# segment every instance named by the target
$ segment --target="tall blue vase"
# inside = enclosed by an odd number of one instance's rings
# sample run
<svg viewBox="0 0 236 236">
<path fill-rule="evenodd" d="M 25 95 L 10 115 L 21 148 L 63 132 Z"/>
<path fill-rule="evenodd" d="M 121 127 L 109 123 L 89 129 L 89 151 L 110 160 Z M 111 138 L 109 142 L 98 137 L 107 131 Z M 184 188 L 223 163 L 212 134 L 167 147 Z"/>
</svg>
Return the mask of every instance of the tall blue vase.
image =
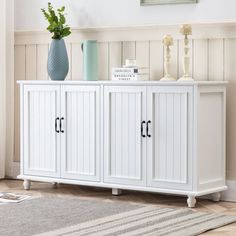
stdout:
<svg viewBox="0 0 236 236">
<path fill-rule="evenodd" d="M 53 39 L 50 48 L 48 58 L 47 67 L 48 73 L 52 81 L 53 80 L 60 80 L 58 81 L 65 80 L 69 70 L 69 65 L 68 56 L 64 40 L 63 39 L 57 40 L 59 39 Z"/>
</svg>

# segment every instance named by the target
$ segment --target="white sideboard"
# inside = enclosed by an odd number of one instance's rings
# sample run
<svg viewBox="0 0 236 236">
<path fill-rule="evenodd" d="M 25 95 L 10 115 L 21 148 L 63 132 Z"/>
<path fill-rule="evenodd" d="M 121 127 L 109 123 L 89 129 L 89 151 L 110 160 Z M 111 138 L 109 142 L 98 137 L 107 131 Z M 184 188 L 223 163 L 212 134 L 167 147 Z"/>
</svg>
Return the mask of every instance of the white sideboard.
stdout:
<svg viewBox="0 0 236 236">
<path fill-rule="evenodd" d="M 40 181 L 112 188 L 112 193 L 116 195 L 120 194 L 122 189 L 127 189 L 189 196 L 187 202 L 189 207 L 194 207 L 198 196 L 212 194 L 214 201 L 220 201 L 220 192 L 226 190 L 225 179 L 225 136 L 226 82 L 196 82 L 120 81 L 97 81 L 93 82 L 79 81 L 65 81 L 61 82 L 49 81 L 19 81 L 21 91 L 20 95 L 21 107 L 21 173 L 18 179 L 24 179 L 24 189 L 30 189 L 30 181 Z"/>
</svg>

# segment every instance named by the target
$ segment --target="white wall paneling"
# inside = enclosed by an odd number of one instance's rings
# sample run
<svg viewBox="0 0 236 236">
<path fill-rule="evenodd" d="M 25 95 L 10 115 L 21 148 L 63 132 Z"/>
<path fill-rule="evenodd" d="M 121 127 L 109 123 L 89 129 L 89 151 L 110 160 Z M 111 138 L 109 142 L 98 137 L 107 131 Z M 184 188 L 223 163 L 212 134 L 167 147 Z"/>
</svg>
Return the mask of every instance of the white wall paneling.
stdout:
<svg viewBox="0 0 236 236">
<path fill-rule="evenodd" d="M 208 63 L 209 67 L 209 80 L 224 80 L 224 39 L 209 39 L 209 49 L 208 47 L 209 53 Z"/>
<path fill-rule="evenodd" d="M 37 78 L 37 70 L 38 66 L 37 62 L 38 60 L 37 55 L 38 51 L 37 53 L 38 48 L 37 45 L 33 44 L 31 45 L 26 45 L 25 50 L 25 62 L 27 66 L 25 68 L 25 79 L 28 80 L 36 80 Z"/>
<path fill-rule="evenodd" d="M 72 78 L 72 45 L 71 43 L 67 43 L 66 45 L 68 56 L 69 63 L 69 67 L 68 76 L 67 74 L 66 80 L 71 80 Z"/>
<path fill-rule="evenodd" d="M 82 80 L 83 76 L 83 57 L 81 47 L 81 43 L 72 43 L 70 44 L 71 52 L 71 59 L 70 63 L 71 63 L 70 67 L 71 71 L 70 70 L 71 75 L 71 79 L 74 80 Z"/>
<path fill-rule="evenodd" d="M 196 80 L 200 80 L 200 81 L 204 80 L 208 80 L 209 74 L 209 70 L 208 66 L 209 60 L 209 40 L 207 39 L 199 39 L 192 41 L 193 49 L 192 54 L 193 52 L 193 66 L 192 70 L 193 72 L 193 76 Z"/>
<path fill-rule="evenodd" d="M 150 66 L 150 80 L 158 80 L 158 79 L 163 77 L 164 75 L 164 67 L 163 60 L 164 52 L 164 48 L 161 40 L 155 41 L 150 41 L 150 62 L 149 60 Z"/>
<path fill-rule="evenodd" d="M 26 78 L 26 52 L 25 45 L 21 45 L 19 46 L 15 46 L 15 57 L 14 61 L 15 69 L 15 74 L 14 93 L 14 102 L 15 106 L 14 117 L 14 158 L 16 161 L 19 160 L 20 152 L 20 98 L 20 92 L 19 86 L 16 85 L 16 81 L 20 79 L 21 78 L 25 80 Z"/>
<path fill-rule="evenodd" d="M 46 80 L 48 79 L 47 66 L 47 61 L 49 48 L 49 44 L 40 44 L 38 45 L 37 46 L 37 64 L 37 79 L 40 80 Z M 27 69 L 27 64 L 26 67 Z"/>
<path fill-rule="evenodd" d="M 236 98 L 236 82 L 235 78 L 236 70 L 236 62 L 235 58 L 236 48 L 236 39 L 234 38 L 232 39 L 225 39 L 225 65 L 224 70 L 225 80 L 230 81 L 230 84 L 227 89 L 227 110 L 226 123 L 227 131 L 226 129 L 227 139 L 226 149 L 227 161 L 227 177 L 231 180 L 235 181 L 236 177 L 236 169 L 235 171 L 236 161 L 235 155 L 236 151 L 235 145 L 236 135 L 236 127 L 235 123 L 236 115 L 236 108 L 235 104 Z M 231 189 L 232 187 L 234 185 L 231 185 Z"/>
</svg>

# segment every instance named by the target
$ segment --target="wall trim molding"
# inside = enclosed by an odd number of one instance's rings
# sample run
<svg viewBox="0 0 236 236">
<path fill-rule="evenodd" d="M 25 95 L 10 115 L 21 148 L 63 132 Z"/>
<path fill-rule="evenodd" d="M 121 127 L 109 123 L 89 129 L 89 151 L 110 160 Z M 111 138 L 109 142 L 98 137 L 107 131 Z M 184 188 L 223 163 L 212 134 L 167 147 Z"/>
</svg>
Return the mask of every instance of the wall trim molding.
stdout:
<svg viewBox="0 0 236 236">
<path fill-rule="evenodd" d="M 20 162 L 12 162 L 12 176 L 6 176 L 9 178 L 13 179 L 17 179 L 17 176 L 20 175 Z"/>
<path fill-rule="evenodd" d="M 227 187 L 228 185 L 228 190 L 223 192 L 222 193 L 221 200 L 223 201 L 236 202 L 236 180 L 227 180 L 226 183 Z M 20 162 L 13 162 L 13 175 L 9 178 L 16 179 L 17 179 L 17 176 L 20 175 Z M 206 196 L 202 197 L 206 199 L 210 199 L 212 198 L 206 195 Z"/>
<path fill-rule="evenodd" d="M 162 40 L 164 34 L 170 34 L 176 39 L 181 39 L 183 38 L 179 31 L 180 24 L 176 24 L 174 25 L 144 25 L 138 26 L 116 27 L 110 27 L 76 28 L 72 29 L 72 34 L 66 38 L 66 43 L 77 43 L 84 40 L 88 39 L 92 39 L 97 40 L 101 42 L 132 41 L 135 39 L 136 41 L 141 40 Z M 225 22 L 221 23 L 217 22 L 213 23 L 196 23 L 192 25 L 193 29 L 192 39 L 201 39 L 206 38 L 210 39 L 227 38 L 236 38 L 236 22 Z M 51 37 L 49 33 L 45 30 L 36 30 L 15 31 L 15 45 L 38 44 L 49 44 L 51 41 Z"/>
</svg>

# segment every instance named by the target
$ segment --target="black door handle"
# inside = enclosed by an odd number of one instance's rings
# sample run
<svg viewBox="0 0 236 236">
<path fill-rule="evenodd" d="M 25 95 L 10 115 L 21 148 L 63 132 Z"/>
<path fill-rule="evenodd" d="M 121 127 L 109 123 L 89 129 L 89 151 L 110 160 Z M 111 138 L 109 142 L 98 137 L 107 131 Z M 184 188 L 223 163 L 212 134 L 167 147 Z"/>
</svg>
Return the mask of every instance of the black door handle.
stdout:
<svg viewBox="0 0 236 236">
<path fill-rule="evenodd" d="M 58 130 L 58 126 L 57 125 L 59 120 L 58 116 L 55 120 L 55 132 L 59 133 L 61 131 Z"/>
<path fill-rule="evenodd" d="M 147 136 L 143 133 L 144 131 L 143 125 L 147 122 L 143 121 L 141 123 L 141 136 L 144 138 Z"/>
<path fill-rule="evenodd" d="M 151 123 L 150 119 L 147 123 L 146 127 L 146 131 L 147 137 L 149 137 L 150 139 L 151 135 L 149 133 L 149 124 L 151 124 Z"/>
<path fill-rule="evenodd" d="M 60 132 L 63 133 L 64 133 L 64 130 L 62 130 L 62 121 L 64 120 L 63 116 L 61 119 L 60 117 Z"/>
</svg>

